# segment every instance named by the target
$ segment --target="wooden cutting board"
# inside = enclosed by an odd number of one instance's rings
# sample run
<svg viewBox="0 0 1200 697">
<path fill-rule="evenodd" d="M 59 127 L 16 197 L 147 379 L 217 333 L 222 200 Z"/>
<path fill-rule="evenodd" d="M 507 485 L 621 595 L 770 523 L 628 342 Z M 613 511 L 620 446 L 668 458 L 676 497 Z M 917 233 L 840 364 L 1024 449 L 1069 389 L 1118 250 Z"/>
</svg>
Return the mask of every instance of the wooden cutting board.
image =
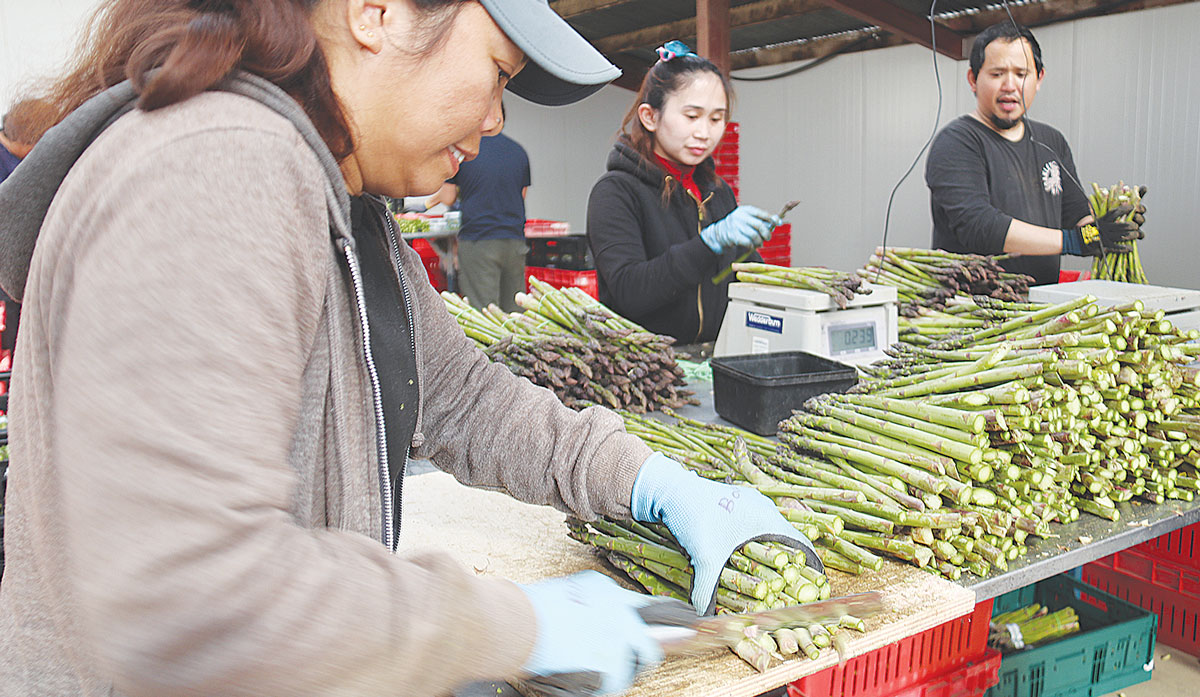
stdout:
<svg viewBox="0 0 1200 697">
<path fill-rule="evenodd" d="M 567 538 L 564 514 L 550 507 L 524 504 L 502 493 L 465 487 L 445 473 L 435 472 L 406 478 L 404 496 L 404 518 L 400 543 L 401 552 L 433 547 L 444 551 L 476 573 L 525 583 L 591 569 L 618 576 L 591 548 Z M 867 633 L 850 635 L 847 658 L 860 655 L 972 612 L 976 600 L 973 592 L 907 565 L 888 561 L 881 570 L 855 577 L 831 570 L 830 581 L 835 596 L 870 590 L 885 590 L 888 594 L 885 611 L 867 621 Z M 691 697 L 752 697 L 837 664 L 838 658 L 833 649 L 825 649 L 817 660 L 797 659 L 774 663 L 768 671 L 760 674 L 728 650 L 718 649 L 701 655 L 673 658 L 640 678 L 626 696 L 647 697 L 654 695 L 687 695 Z M 515 694 L 503 687 L 493 693 L 500 697 Z"/>
</svg>

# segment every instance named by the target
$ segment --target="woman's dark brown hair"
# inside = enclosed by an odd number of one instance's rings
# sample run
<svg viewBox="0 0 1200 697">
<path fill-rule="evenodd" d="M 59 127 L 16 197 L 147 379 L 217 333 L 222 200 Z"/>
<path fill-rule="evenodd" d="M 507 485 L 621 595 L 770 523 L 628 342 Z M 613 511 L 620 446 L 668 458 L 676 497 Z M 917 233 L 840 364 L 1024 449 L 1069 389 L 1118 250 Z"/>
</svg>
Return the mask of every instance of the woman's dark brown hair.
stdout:
<svg viewBox="0 0 1200 697">
<path fill-rule="evenodd" d="M 292 96 L 302 107 L 338 161 L 349 155 L 354 147 L 347 119 L 333 90 L 327 64 L 310 20 L 310 13 L 323 0 L 106 0 L 89 22 L 84 35 L 90 38 L 80 46 L 72 70 L 52 87 L 47 99 L 55 106 L 54 123 L 98 93 L 129 78 L 140 94 L 139 109 L 153 110 L 179 103 L 219 83 L 234 71 L 246 71 L 271 81 Z M 445 36 L 460 0 L 411 0 L 426 20 L 422 28 L 428 46 L 436 45 Z"/>
<path fill-rule="evenodd" d="M 722 83 L 726 97 L 726 118 L 731 117 L 731 104 L 733 95 L 731 83 L 712 62 L 695 54 L 689 54 L 658 62 L 647 71 L 632 106 L 623 119 L 620 138 L 650 163 L 655 163 L 654 150 L 655 134 L 644 127 L 638 114 L 638 109 L 644 102 L 657 112 L 661 112 L 668 97 L 688 84 L 700 73 L 705 72 L 715 75 Z M 716 185 L 717 179 L 714 161 L 710 157 L 696 167 L 693 177 L 701 187 L 710 188 Z M 669 183 L 664 193 L 664 199 L 670 195 Z"/>
</svg>

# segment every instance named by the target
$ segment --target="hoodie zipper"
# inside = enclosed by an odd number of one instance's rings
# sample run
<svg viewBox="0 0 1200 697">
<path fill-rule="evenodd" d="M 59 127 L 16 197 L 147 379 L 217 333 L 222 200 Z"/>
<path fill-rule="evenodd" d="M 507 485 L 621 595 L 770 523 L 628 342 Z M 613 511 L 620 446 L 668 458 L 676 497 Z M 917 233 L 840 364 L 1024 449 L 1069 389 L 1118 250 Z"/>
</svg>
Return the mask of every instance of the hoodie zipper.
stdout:
<svg viewBox="0 0 1200 697">
<path fill-rule="evenodd" d="M 699 322 L 698 331 L 692 343 L 698 343 L 704 331 L 704 314 L 702 298 L 703 282 L 697 286 L 697 296 L 696 296 Z M 711 193 L 702 201 L 689 191 L 684 192 L 697 203 L 698 215 L 697 224 L 698 236 L 703 227 L 704 215 L 704 206 L 714 193 Z"/>
<path fill-rule="evenodd" d="M 389 213 L 383 214 L 388 232 L 389 246 L 396 268 L 397 275 L 403 296 L 406 316 L 409 332 L 411 350 L 415 360 L 416 354 L 415 331 L 412 315 L 410 293 L 403 273 L 394 219 Z M 391 548 L 394 552 L 397 548 L 401 522 L 403 497 L 403 485 L 411 448 L 411 441 L 406 443 L 404 459 L 396 484 L 396 507 L 394 519 L 396 524 Z M 390 493 L 390 477 L 387 477 L 389 491 Z M 383 471 L 387 473 L 386 466 Z"/>
<path fill-rule="evenodd" d="M 381 491 L 382 513 L 382 544 L 393 550 L 394 533 L 393 529 L 392 500 L 381 389 L 371 350 L 368 320 L 366 310 L 365 294 L 357 259 L 350 243 L 345 240 L 341 240 L 343 252 L 347 260 L 355 295 L 363 343 L 363 356 L 371 383 L 374 405 L 374 415 L 377 438 L 378 473 Z"/>
</svg>

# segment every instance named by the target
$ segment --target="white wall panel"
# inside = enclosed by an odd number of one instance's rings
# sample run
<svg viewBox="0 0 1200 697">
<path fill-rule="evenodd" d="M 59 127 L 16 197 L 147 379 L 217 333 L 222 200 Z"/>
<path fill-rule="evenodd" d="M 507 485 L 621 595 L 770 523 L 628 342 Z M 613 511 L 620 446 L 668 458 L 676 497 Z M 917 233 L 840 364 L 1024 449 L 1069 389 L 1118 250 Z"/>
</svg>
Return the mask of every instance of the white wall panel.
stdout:
<svg viewBox="0 0 1200 697">
<path fill-rule="evenodd" d="M 799 198 L 803 203 L 791 212 L 793 254 L 809 245 L 809 237 L 816 236 L 832 241 L 862 227 L 862 209 L 856 206 L 830 207 L 829 201 L 854 201 L 862 180 L 864 163 L 863 152 L 862 74 L 859 56 L 852 56 L 837 65 L 829 62 L 827 70 L 818 68 L 793 77 L 770 82 L 736 83 L 738 102 L 734 117 L 740 122 L 741 200 L 774 212 L 786 201 Z M 754 71 L 755 76 L 780 73 L 780 65 Z"/>
<path fill-rule="evenodd" d="M 569 221 L 573 229 L 581 232 L 585 230 L 587 200 L 593 185 L 605 171 L 605 164 L 625 112 L 632 104 L 634 93 L 629 90 L 608 86 L 581 102 L 569 106 L 549 108 L 540 106 L 511 95 L 505 97 L 507 117 L 505 133 L 525 147 L 530 159 L 532 184 L 526 196 L 527 217 Z"/>
<path fill-rule="evenodd" d="M 57 74 L 70 56 L 86 20 L 99 4 L 98 0 L 0 0 L 0 114 L 17 99 L 44 84 L 46 79 Z"/>
</svg>

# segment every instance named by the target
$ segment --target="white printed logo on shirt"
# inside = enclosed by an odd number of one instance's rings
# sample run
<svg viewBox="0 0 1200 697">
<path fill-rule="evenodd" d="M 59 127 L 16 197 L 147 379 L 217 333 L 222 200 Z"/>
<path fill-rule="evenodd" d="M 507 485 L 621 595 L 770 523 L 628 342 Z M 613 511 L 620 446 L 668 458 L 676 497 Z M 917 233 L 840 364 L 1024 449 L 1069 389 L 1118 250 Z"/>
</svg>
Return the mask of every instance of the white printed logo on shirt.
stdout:
<svg viewBox="0 0 1200 697">
<path fill-rule="evenodd" d="M 1057 195 L 1061 194 L 1063 190 L 1059 165 L 1056 161 L 1049 161 L 1043 167 L 1041 172 L 1043 187 L 1046 192 L 1052 195 Z"/>
</svg>

